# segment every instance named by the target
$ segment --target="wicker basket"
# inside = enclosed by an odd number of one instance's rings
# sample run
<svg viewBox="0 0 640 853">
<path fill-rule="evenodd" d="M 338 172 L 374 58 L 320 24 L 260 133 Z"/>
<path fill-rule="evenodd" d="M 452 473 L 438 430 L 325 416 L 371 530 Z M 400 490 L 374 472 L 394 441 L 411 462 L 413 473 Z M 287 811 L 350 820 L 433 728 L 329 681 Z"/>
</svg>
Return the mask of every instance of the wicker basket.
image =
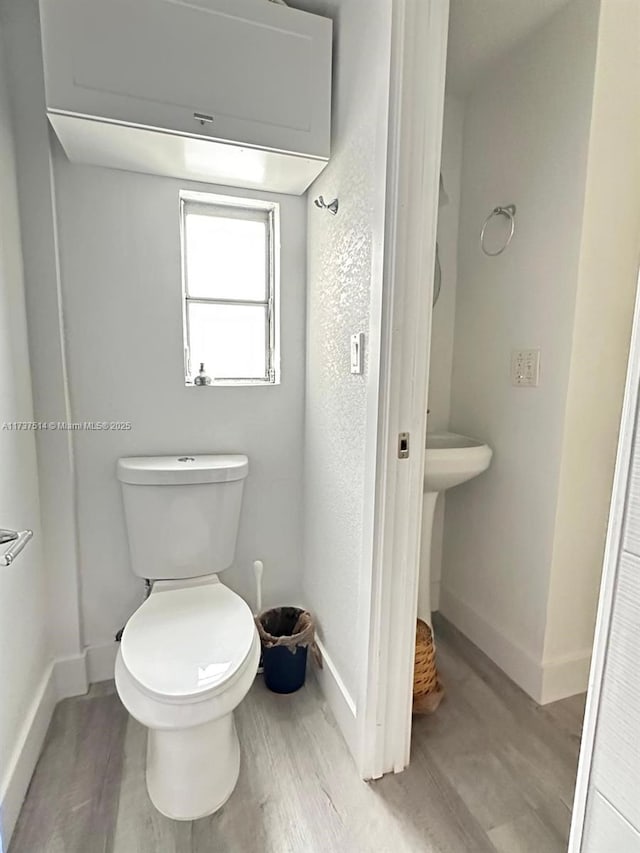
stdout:
<svg viewBox="0 0 640 853">
<path fill-rule="evenodd" d="M 436 665 L 436 657 L 432 631 L 429 625 L 422 620 L 418 619 L 416 633 L 416 647 L 414 673 L 413 698 L 413 712 L 417 714 L 433 713 L 438 707 L 444 695 L 444 690 L 439 680 Z"/>
</svg>

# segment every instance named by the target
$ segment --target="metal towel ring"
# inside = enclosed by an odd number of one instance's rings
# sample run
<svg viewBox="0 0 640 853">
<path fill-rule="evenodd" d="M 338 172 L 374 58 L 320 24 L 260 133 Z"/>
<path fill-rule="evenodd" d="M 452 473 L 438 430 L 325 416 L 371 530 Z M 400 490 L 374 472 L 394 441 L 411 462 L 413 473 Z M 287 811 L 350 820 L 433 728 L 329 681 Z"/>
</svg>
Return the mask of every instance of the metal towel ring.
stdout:
<svg viewBox="0 0 640 853">
<path fill-rule="evenodd" d="M 503 253 L 510 243 L 514 235 L 515 227 L 515 222 L 516 206 L 512 204 L 505 206 L 499 206 L 493 209 L 484 222 L 481 230 L 480 239 L 480 245 L 484 254 L 491 257 L 497 256 Z M 485 233 L 487 226 L 491 219 L 496 216 L 506 216 L 510 221 L 510 232 L 503 246 L 497 251 L 492 252 L 487 250 L 485 246 Z"/>
</svg>

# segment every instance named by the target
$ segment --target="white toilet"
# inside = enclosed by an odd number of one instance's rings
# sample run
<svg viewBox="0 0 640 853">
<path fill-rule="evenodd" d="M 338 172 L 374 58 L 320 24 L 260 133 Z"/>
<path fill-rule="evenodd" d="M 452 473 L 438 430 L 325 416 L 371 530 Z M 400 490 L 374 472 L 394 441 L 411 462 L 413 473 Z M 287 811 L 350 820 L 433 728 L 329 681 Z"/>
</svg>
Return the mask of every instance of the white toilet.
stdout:
<svg viewBox="0 0 640 853">
<path fill-rule="evenodd" d="M 216 577 L 233 562 L 245 479 L 248 472 L 248 458 L 242 455 L 198 455 L 179 457 L 140 457 L 119 459 L 117 473 L 122 487 L 133 573 L 154 582 L 150 594 L 126 624 L 116 662 L 115 678 L 119 697 L 132 716 L 148 728 L 146 780 L 150 798 L 158 810 L 174 820 L 192 820 L 211 814 L 221 807 L 233 791 L 239 775 L 240 751 L 232 711 L 243 700 L 256 675 L 260 653 L 260 642 L 249 606 Z"/>
</svg>

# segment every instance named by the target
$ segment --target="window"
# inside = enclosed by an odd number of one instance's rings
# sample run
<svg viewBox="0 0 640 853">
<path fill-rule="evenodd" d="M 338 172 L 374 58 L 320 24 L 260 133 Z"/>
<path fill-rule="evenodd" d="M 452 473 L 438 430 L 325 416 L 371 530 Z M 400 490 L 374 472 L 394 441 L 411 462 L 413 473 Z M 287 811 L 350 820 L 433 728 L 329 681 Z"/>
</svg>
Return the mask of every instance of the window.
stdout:
<svg viewBox="0 0 640 853">
<path fill-rule="evenodd" d="M 206 194 L 180 193 L 181 210 L 185 371 L 187 384 L 193 384 L 202 363 L 213 384 L 276 384 L 279 380 L 277 314 L 278 204 Z"/>
</svg>

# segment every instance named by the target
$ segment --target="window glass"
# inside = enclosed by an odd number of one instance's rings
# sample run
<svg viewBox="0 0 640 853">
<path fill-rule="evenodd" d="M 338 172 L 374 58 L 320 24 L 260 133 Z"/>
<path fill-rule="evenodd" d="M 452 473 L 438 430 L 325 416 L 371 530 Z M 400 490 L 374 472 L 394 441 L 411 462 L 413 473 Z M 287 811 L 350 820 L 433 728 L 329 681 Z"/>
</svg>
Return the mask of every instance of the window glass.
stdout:
<svg viewBox="0 0 640 853">
<path fill-rule="evenodd" d="M 278 247 L 276 243 L 278 204 L 186 192 L 181 194 L 185 372 L 187 384 L 192 384 L 202 365 L 213 383 L 275 383 L 279 382 L 276 274 Z"/>
</svg>

